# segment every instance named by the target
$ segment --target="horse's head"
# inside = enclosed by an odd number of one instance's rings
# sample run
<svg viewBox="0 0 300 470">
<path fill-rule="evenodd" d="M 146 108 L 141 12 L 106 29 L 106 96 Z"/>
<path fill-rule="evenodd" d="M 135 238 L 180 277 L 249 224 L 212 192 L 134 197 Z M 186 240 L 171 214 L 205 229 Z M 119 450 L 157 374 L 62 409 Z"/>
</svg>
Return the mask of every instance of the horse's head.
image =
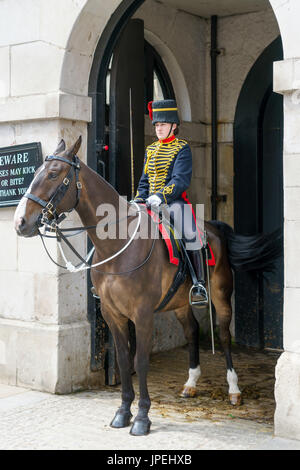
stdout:
<svg viewBox="0 0 300 470">
<path fill-rule="evenodd" d="M 73 146 L 66 150 L 64 140 L 61 140 L 57 148 L 54 153 L 46 158 L 42 166 L 37 169 L 31 184 L 26 193 L 17 206 L 14 218 L 15 229 L 20 236 L 31 237 L 38 234 L 38 228 L 40 224 L 42 213 L 46 214 L 48 220 L 55 218 L 58 214 L 72 210 L 78 201 L 78 189 L 81 185 L 78 181 L 79 161 L 76 156 L 81 144 L 81 136 Z"/>
</svg>

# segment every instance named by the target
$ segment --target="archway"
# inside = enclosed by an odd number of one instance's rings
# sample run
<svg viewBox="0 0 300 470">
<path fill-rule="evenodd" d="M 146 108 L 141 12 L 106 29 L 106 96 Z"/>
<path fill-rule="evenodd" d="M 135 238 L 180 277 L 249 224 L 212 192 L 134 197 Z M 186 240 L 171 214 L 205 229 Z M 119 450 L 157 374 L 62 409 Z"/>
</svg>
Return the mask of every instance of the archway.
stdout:
<svg viewBox="0 0 300 470">
<path fill-rule="evenodd" d="M 280 228 L 283 232 L 283 101 L 281 96 L 273 92 L 273 62 L 281 60 L 283 54 L 280 36 L 269 45 L 256 61 L 249 73 L 241 90 L 236 110 L 234 128 L 234 169 L 235 177 L 234 184 L 235 204 L 234 219 L 236 232 L 246 235 L 251 235 L 255 233 L 270 233 Z M 278 349 L 282 349 L 283 307 L 283 259 L 277 262 L 275 272 L 254 276 L 248 273 L 237 273 L 235 277 L 235 325 L 236 339 L 238 343 L 254 347 Z"/>
<path fill-rule="evenodd" d="M 105 130 L 105 106 L 106 102 L 105 95 L 106 76 L 111 56 L 117 42 L 133 14 L 145 2 L 139 1 L 124 1 L 118 7 L 107 24 L 99 41 L 96 49 L 89 79 L 89 95 L 92 100 L 92 107 L 93 113 L 91 122 L 88 129 L 88 162 L 91 167 L 97 168 L 98 161 L 98 171 L 102 171 L 104 161 L 106 157 L 105 152 L 103 148 L 106 143 Z M 146 29 L 145 36 L 167 60 L 170 75 L 172 75 L 172 64 L 176 63 L 175 58 L 171 55 L 167 45 L 162 41 L 151 31 Z M 173 76 L 178 80 L 178 89 L 183 89 L 184 77 L 180 78 L 180 67 L 173 67 L 174 72 Z M 89 304 L 90 319 L 95 318 L 94 300 L 90 297 Z M 191 109 L 184 110 L 186 120 L 191 119 Z M 185 102 L 188 96 L 188 92 L 183 94 Z"/>
<path fill-rule="evenodd" d="M 135 11 L 142 5 L 143 1 L 128 1 L 124 0 L 116 9 L 104 29 L 95 52 L 89 80 L 89 95 L 92 101 L 92 121 L 89 127 L 88 152 L 88 164 L 96 169 L 96 165 L 97 159 L 103 148 L 104 140 L 98 132 L 103 128 L 103 123 L 100 121 L 104 119 L 105 113 L 105 97 L 98 84 L 102 84 L 102 89 L 104 89 L 106 74 L 111 54 L 118 39 L 124 27 Z M 218 13 L 215 9 L 212 13 Z M 152 32 L 149 32 L 150 39 Z M 248 6 L 252 2 L 247 2 Z M 92 305 L 91 310 L 95 309 Z"/>
</svg>

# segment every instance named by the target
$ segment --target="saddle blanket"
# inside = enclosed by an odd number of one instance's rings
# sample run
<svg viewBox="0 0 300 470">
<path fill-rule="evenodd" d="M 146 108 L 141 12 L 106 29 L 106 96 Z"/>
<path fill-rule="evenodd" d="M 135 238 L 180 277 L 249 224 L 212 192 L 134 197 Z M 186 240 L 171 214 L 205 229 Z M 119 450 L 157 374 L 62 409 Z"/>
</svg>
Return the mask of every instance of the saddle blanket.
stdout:
<svg viewBox="0 0 300 470">
<path fill-rule="evenodd" d="M 178 266 L 180 261 L 180 249 L 178 241 L 176 239 L 174 234 L 172 230 L 168 231 L 161 221 L 158 226 L 161 234 L 164 241 L 168 250 L 169 258 L 170 263 Z M 208 266 L 215 266 L 215 257 L 211 247 L 208 242 L 208 260 L 205 261 Z M 150 215 L 154 222 L 158 223 L 159 219 L 158 214 L 154 212 L 147 208 L 148 215 Z"/>
</svg>

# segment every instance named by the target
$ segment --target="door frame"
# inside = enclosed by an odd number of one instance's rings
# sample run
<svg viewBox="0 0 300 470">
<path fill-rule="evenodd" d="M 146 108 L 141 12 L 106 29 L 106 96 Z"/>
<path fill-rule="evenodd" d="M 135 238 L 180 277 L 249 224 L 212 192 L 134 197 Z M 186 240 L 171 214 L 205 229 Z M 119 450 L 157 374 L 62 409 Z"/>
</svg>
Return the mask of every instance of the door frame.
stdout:
<svg viewBox="0 0 300 470">
<path fill-rule="evenodd" d="M 92 120 L 88 125 L 87 148 L 87 163 L 90 168 L 97 172 L 98 168 L 98 160 L 105 144 L 105 115 L 106 93 L 106 77 L 114 47 L 127 23 L 139 7 L 143 4 L 145 0 L 124 0 L 111 16 L 100 38 L 96 48 L 89 78 L 88 91 L 88 95 L 92 101 Z M 101 313 L 101 304 L 93 296 L 91 292 L 92 283 L 89 274 L 87 277 L 87 311 L 88 319 L 91 325 L 91 370 L 96 371 L 105 369 L 106 379 L 106 383 L 114 384 L 115 378 L 115 368 L 110 366 L 115 364 L 115 352 L 111 336 L 108 331 Z M 88 251 L 92 246 L 90 240 L 88 240 Z"/>
<path fill-rule="evenodd" d="M 283 58 L 283 49 L 280 35 L 263 51 L 252 67 L 245 80 L 238 99 L 234 121 L 234 227 L 236 232 L 246 236 L 261 232 L 260 205 L 261 196 L 259 186 L 261 184 L 260 163 L 261 152 L 259 135 L 262 115 L 265 107 L 267 98 L 273 90 L 273 67 L 269 65 Z M 248 273 L 238 273 L 236 277 L 235 306 L 235 336 L 238 343 L 251 347 L 262 348 L 264 344 L 263 317 L 263 305 L 261 305 L 262 280 L 259 274 L 255 275 Z M 256 189 L 249 193 L 243 184 L 245 180 Z M 250 210 L 253 217 L 246 217 Z M 250 154 L 251 158 L 247 158 Z"/>
</svg>

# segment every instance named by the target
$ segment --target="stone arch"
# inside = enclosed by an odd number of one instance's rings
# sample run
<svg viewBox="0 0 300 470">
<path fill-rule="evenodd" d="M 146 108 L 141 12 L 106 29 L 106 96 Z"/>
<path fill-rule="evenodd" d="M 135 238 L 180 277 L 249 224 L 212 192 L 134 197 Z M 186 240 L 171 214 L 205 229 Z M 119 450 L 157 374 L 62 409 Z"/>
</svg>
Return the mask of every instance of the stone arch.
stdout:
<svg viewBox="0 0 300 470">
<path fill-rule="evenodd" d="M 180 110 L 181 118 L 184 121 L 192 121 L 191 108 L 191 104 L 188 90 L 185 78 L 179 65 L 175 57 L 171 51 L 164 42 L 160 40 L 158 36 L 149 31 L 145 29 L 145 38 L 157 51 L 160 55 L 167 69 L 170 76 L 175 93 L 177 101 L 178 106 Z"/>
<path fill-rule="evenodd" d="M 78 14 L 66 43 L 65 52 L 60 74 L 60 85 L 59 89 L 63 92 L 82 96 L 88 96 L 88 84 L 95 51 L 100 38 L 107 28 L 109 22 L 116 21 L 117 15 L 121 18 L 126 11 L 130 10 L 134 13 L 145 0 L 112 0 L 108 3 L 100 4 L 95 0 L 86 0 Z M 298 27 L 295 21 L 286 21 L 288 18 L 293 19 L 297 17 L 296 12 L 297 7 L 295 1 L 283 2 L 280 0 L 269 0 L 271 6 L 278 23 L 283 42 L 284 56 L 286 58 L 300 56 L 297 52 L 297 44 L 293 39 L 296 35 L 294 29 Z M 175 71 L 176 65 L 169 52 L 164 51 L 165 55 L 169 67 Z M 175 89 L 184 84 L 183 75 L 179 76 L 175 80 Z M 184 112 L 188 119 L 189 114 L 188 105 L 185 105 Z M 148 35 L 149 42 L 151 42 L 150 31 Z M 163 44 L 159 43 L 159 49 L 163 48 Z M 287 14 L 287 2 L 290 6 Z M 152 39 L 157 45 L 157 40 L 152 37 Z M 186 94 L 183 90 L 183 97 Z"/>
<path fill-rule="evenodd" d="M 60 77 L 60 90 L 66 93 L 88 97 L 89 91 L 89 82 L 95 50 L 100 38 L 108 42 L 108 25 L 117 20 L 116 15 L 120 17 L 132 10 L 131 16 L 138 7 L 142 4 L 144 0 L 113 0 L 101 3 L 96 0 L 86 0 L 77 17 L 67 41 Z M 285 60 L 274 64 L 274 91 L 284 94 L 286 103 L 285 116 L 284 159 L 286 163 L 286 196 L 299 195 L 300 183 L 295 180 L 295 175 L 299 175 L 300 159 L 294 156 L 300 154 L 299 127 L 296 110 L 289 95 L 295 90 L 299 90 L 299 60 L 300 54 L 298 41 L 294 39 L 298 37 L 299 0 L 269 0 L 272 9 L 277 21 L 282 39 L 284 56 Z M 299 414 L 299 403 L 293 403 L 293 398 L 286 388 L 286 380 L 283 369 L 288 370 L 290 374 L 290 379 L 296 384 L 296 369 L 293 377 L 289 367 L 292 362 L 299 366 L 299 351 L 295 351 L 297 341 L 299 337 L 293 324 L 299 325 L 299 321 L 295 316 L 299 299 L 300 278 L 297 274 L 298 270 L 290 250 L 286 248 L 285 263 L 296 279 L 289 286 L 289 278 L 285 281 L 287 289 L 284 311 L 286 320 L 284 344 L 287 352 L 282 355 L 277 370 L 277 409 L 275 423 L 276 433 L 286 437 L 289 426 L 293 429 L 293 437 L 300 439 Z M 177 73 L 176 66 L 169 51 L 148 31 L 147 38 L 158 50 L 162 55 L 173 79 Z M 296 240 L 295 233 L 300 230 L 299 217 L 295 220 L 289 219 L 290 215 L 286 207 L 285 233 L 291 241 Z M 173 81 L 179 100 L 184 100 L 178 89 L 182 87 L 182 76 Z M 180 102 L 181 107 L 184 111 L 184 119 L 188 120 L 190 110 L 184 108 Z M 291 410 L 295 411 L 295 422 L 291 422 Z M 294 237 L 291 236 L 294 227 Z M 76 81 L 73 79 L 76 72 Z M 293 185 L 293 189 L 288 188 Z"/>
<path fill-rule="evenodd" d="M 60 90 L 67 93 L 83 96 L 87 96 L 89 91 L 88 87 L 90 74 L 93 63 L 94 54 L 100 38 L 106 27 L 110 19 L 114 21 L 113 15 L 122 17 L 123 10 L 132 8 L 137 9 L 144 1 L 126 1 L 117 0 L 110 2 L 109 6 L 104 9 L 99 6 L 94 0 L 88 0 L 78 15 L 68 39 L 61 71 L 60 80 Z M 181 112 L 182 121 L 191 121 L 191 106 L 190 99 L 185 79 L 183 74 L 176 59 L 169 48 L 155 35 L 150 31 L 145 30 L 145 37 L 157 50 L 163 59 L 170 74 Z"/>
<path fill-rule="evenodd" d="M 100 39 L 101 38 L 109 44 L 112 25 L 121 32 L 123 19 L 130 12 L 134 13 L 137 8 L 142 4 L 144 0 L 112 0 L 109 2 L 100 3 L 96 0 L 87 0 L 79 13 L 67 41 L 60 78 L 60 90 L 67 93 L 84 96 L 88 95 L 89 80 L 95 52 Z M 75 74 L 76 80 L 73 79 Z"/>
<path fill-rule="evenodd" d="M 281 36 L 283 44 L 284 59 L 288 59 L 298 57 L 300 56 L 299 45 L 298 41 L 294 41 L 298 36 L 298 23 L 297 19 L 299 15 L 299 5 L 297 1 L 293 0 L 281 1 L 283 0 L 269 0 L 270 4 L 272 8 L 277 21 Z"/>
</svg>

